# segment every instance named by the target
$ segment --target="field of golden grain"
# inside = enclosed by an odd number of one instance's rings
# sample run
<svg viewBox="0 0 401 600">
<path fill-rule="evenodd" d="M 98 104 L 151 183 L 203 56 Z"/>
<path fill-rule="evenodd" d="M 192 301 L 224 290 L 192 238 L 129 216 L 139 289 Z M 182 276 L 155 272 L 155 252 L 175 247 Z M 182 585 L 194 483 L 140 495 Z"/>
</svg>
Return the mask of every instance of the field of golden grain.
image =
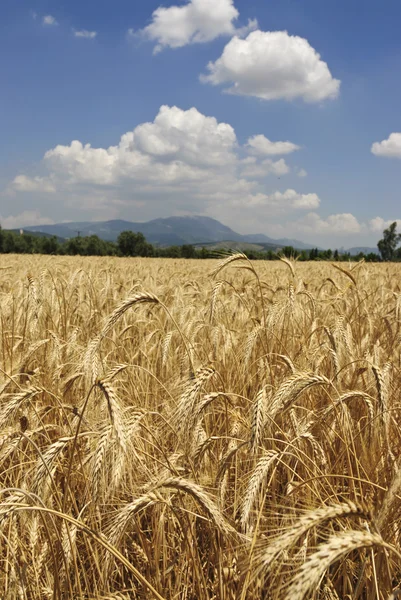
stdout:
<svg viewBox="0 0 401 600">
<path fill-rule="evenodd" d="M 229 600 L 388 599 L 397 587 L 401 573 L 401 427 L 401 265 L 302 263 L 286 261 L 252 263 L 238 254 L 220 261 L 12 256 L 1 256 L 0 274 L 0 597 L 5 600 L 76 599 Z"/>
</svg>

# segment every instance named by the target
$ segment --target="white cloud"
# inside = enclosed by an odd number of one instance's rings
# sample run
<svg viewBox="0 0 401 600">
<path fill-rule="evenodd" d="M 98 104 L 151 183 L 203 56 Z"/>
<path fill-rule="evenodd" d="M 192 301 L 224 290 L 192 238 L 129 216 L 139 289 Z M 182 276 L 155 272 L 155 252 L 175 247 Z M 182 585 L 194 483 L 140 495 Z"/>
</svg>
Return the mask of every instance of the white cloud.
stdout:
<svg viewBox="0 0 401 600">
<path fill-rule="evenodd" d="M 302 177 L 300 178 L 306 177 L 308 173 L 307 172 L 305 169 L 301 168 L 297 173 L 298 177 Z"/>
<path fill-rule="evenodd" d="M 237 142 L 234 130 L 230 125 L 218 122 L 214 117 L 206 117 L 194 108 L 185 111 L 175 107 L 162 106 L 154 121 L 137 126 L 134 130 L 123 135 L 118 146 L 111 146 L 107 149 L 99 148 L 92 148 L 90 144 L 83 145 L 80 141 L 74 141 L 68 146 L 59 145 L 45 154 L 44 160 L 50 170 L 68 179 L 70 183 L 92 183 L 96 185 L 117 185 L 128 179 L 149 183 L 157 181 L 161 184 L 177 182 L 184 180 L 198 180 L 205 176 L 205 170 L 236 164 L 235 150 Z"/>
<path fill-rule="evenodd" d="M 271 141 L 263 135 L 254 135 L 248 139 L 247 146 L 250 152 L 250 153 L 260 155 L 287 155 L 301 148 L 297 145 L 288 141 L 282 142 L 284 141 L 273 142 Z"/>
<path fill-rule="evenodd" d="M 320 204 L 320 199 L 317 194 L 313 193 L 307 194 L 301 194 L 292 189 L 288 189 L 284 192 L 277 191 L 270 194 L 258 193 L 248 196 L 247 200 L 247 204 L 251 206 L 260 206 L 267 207 L 273 210 L 275 214 L 282 212 L 290 212 L 296 210 L 308 210 L 318 208 Z M 238 204 L 239 200 L 233 203 Z"/>
<path fill-rule="evenodd" d="M 296 36 L 291 36 L 285 31 L 264 32 L 259 30 L 251 32 L 246 39 L 233 38 L 226 45 L 220 58 L 208 64 L 209 75 L 201 75 L 201 81 L 214 85 L 225 84 L 234 84 L 225 90 L 232 94 L 253 96 L 266 100 L 284 99 L 289 100 L 300 98 L 310 103 L 338 97 L 340 81 L 333 78 L 326 63 L 322 61 L 319 54 L 310 45 L 306 39 Z"/>
<path fill-rule="evenodd" d="M 275 221 L 270 219 L 266 220 L 263 232 L 274 238 L 278 238 L 282 237 L 299 239 L 312 245 L 318 245 L 327 248 L 331 247 L 333 249 L 337 247 L 343 246 L 347 247 L 356 246 L 374 245 L 377 238 L 370 233 L 367 227 L 366 223 L 361 222 L 352 214 L 348 213 L 332 214 L 327 217 L 323 217 L 313 210 L 296 219 L 287 218 L 283 215 L 280 219 Z"/>
<path fill-rule="evenodd" d="M 140 125 L 133 132 L 133 146 L 142 152 L 154 156 L 182 160 L 190 164 L 223 165 L 234 160 L 233 152 L 237 144 L 235 131 L 231 126 L 225 123 L 218 123 L 214 117 L 206 117 L 195 108 L 184 111 L 176 107 L 162 106 L 154 122 Z"/>
<path fill-rule="evenodd" d="M 278 159 L 280 160 L 274 162 L 269 159 L 266 159 L 266 160 L 262 162 L 262 165 L 268 166 L 271 173 L 278 176 L 281 176 L 286 174 L 289 173 L 290 169 L 284 159 Z"/>
<path fill-rule="evenodd" d="M 63 206 L 73 208 L 72 219 L 76 219 L 77 210 L 90 212 L 89 218 L 99 218 L 108 211 L 114 215 L 139 220 L 184 213 L 203 214 L 220 218 L 235 228 L 242 229 L 249 224 L 249 231 L 262 224 L 273 223 L 272 218 L 317 209 L 321 201 L 315 193 L 303 194 L 291 189 L 280 191 L 270 190 L 267 175 L 279 177 L 289 172 L 290 168 L 283 158 L 275 161 L 264 156 L 246 156 L 247 147 L 239 145 L 234 129 L 228 124 L 202 114 L 195 107 L 185 111 L 177 107 L 162 106 L 152 122 L 143 123 L 123 135 L 117 145 L 95 148 L 76 140 L 67 145 L 59 145 L 44 153 L 43 166 L 48 174 L 34 177 L 19 174 L 9 186 L 15 194 L 19 193 L 18 201 L 23 198 L 22 192 L 31 192 L 29 205 L 43 198 L 43 192 L 57 190 L 57 198 Z"/>
<path fill-rule="evenodd" d="M 380 142 L 376 142 L 372 144 L 371 151 L 372 153 L 378 156 L 391 157 L 401 158 L 401 133 L 394 132 L 390 134 L 389 138 Z"/>
<path fill-rule="evenodd" d="M 241 174 L 243 177 L 252 178 L 256 178 L 256 179 L 265 177 L 271 174 L 278 176 L 286 175 L 290 171 L 289 167 L 283 158 L 275 162 L 270 159 L 267 159 L 261 162 L 257 162 L 255 158 L 254 162 L 251 162 L 244 160 L 245 167 L 242 169 Z"/>
<path fill-rule="evenodd" d="M 57 26 L 58 24 L 57 20 L 53 16 L 49 15 L 47 15 L 43 17 L 43 25 L 50 26 Z"/>
<path fill-rule="evenodd" d="M 33 191 L 50 193 L 55 192 L 55 188 L 52 182 L 47 178 L 37 176 L 32 178 L 24 175 L 17 175 L 14 179 L 9 186 L 9 191 L 26 192 L 33 192 Z"/>
<path fill-rule="evenodd" d="M 15 216 L 11 215 L 7 217 L 0 216 L 0 224 L 2 228 L 7 229 L 12 229 L 19 228 L 27 226 L 39 225 L 44 224 L 52 224 L 55 222 L 47 217 L 42 217 L 38 211 L 31 211 L 27 210 L 29 211 L 24 211 L 18 215 Z"/>
<path fill-rule="evenodd" d="M 247 28 L 235 29 L 234 22 L 239 18 L 239 11 L 235 8 L 233 0 L 190 0 L 182 6 L 173 5 L 167 8 L 161 6 L 152 13 L 152 22 L 139 33 L 148 39 L 157 43 L 155 53 L 166 47 L 177 48 L 190 44 L 209 42 L 220 36 L 245 35 L 257 26 L 257 20 L 249 21 Z M 132 29 L 128 31 L 129 35 L 135 35 Z"/>
<path fill-rule="evenodd" d="M 387 228 L 394 222 L 397 222 L 397 225 L 400 229 L 401 225 L 401 219 L 396 219 L 384 220 L 383 218 L 379 217 L 374 217 L 376 218 L 370 220 L 368 224 L 370 230 L 373 232 L 381 233 Z"/>
<path fill-rule="evenodd" d="M 15 216 L 9 215 L 1 219 L 3 227 L 15 227 L 52 222 L 45 214 L 56 220 L 96 220 L 123 218 L 140 221 L 177 214 L 204 214 L 218 219 L 241 233 L 266 233 L 274 238 L 293 237 L 325 247 L 372 245 L 382 236 L 382 231 L 394 221 L 379 217 L 361 222 L 351 213 L 332 214 L 324 217 L 318 214 L 322 199 L 315 193 L 302 193 L 294 189 L 277 190 L 278 178 L 290 171 L 289 158 L 277 160 L 265 153 L 251 154 L 249 144 L 240 145 L 231 125 L 202 114 L 195 107 L 185 111 L 177 107 L 162 106 L 152 122 L 143 123 L 123 135 L 116 145 L 96 148 L 77 140 L 68 145 L 58 145 L 45 153 L 41 171 L 31 175 L 19 174 L 9 184 L 4 196 L 12 194 Z M 293 167 L 293 175 L 300 174 L 300 167 Z M 270 142 L 265 138 L 270 145 L 290 142 Z"/>
<path fill-rule="evenodd" d="M 340 245 L 350 246 L 365 245 L 375 245 L 377 241 L 382 235 L 383 230 L 396 220 L 399 229 L 401 226 L 401 219 L 384 220 L 381 216 L 365 222 L 359 221 L 352 213 L 342 213 L 329 215 L 325 219 L 315 212 L 311 212 L 293 221 L 283 221 L 279 224 L 268 229 L 269 233 L 275 237 L 284 236 L 299 236 L 303 239 L 307 240 L 311 240 L 315 239 L 317 244 L 333 248 Z"/>
<path fill-rule="evenodd" d="M 349 213 L 343 213 L 330 215 L 325 219 L 321 217 L 315 212 L 311 212 L 296 222 L 298 231 L 317 235 L 334 234 L 341 236 L 362 233 L 363 225 L 359 223 L 355 216 Z"/>
<path fill-rule="evenodd" d="M 74 36 L 77 37 L 90 39 L 94 39 L 97 35 L 97 32 L 95 31 L 81 30 L 74 30 Z"/>
</svg>

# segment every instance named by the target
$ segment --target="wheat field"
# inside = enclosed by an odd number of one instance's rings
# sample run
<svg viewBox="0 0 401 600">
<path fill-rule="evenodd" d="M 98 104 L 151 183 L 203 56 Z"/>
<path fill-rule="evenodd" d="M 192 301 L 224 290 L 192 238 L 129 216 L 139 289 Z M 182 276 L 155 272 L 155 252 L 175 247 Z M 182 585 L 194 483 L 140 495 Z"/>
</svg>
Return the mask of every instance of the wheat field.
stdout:
<svg viewBox="0 0 401 600">
<path fill-rule="evenodd" d="M 74 599 L 224 600 L 379 599 L 395 598 L 401 573 L 400 511 L 401 507 L 401 370 L 401 265 L 302 263 L 287 260 L 252 263 L 239 253 L 220 260 L 190 261 L 186 260 L 2 256 L 0 277 L 0 597 L 5 600 Z"/>
</svg>

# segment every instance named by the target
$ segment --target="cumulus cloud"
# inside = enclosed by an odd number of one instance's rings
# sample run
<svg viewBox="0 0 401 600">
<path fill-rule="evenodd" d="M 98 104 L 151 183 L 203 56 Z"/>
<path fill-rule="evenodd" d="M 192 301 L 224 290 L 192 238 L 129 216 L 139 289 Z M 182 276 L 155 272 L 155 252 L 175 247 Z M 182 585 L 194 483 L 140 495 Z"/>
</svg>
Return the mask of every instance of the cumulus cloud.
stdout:
<svg viewBox="0 0 401 600">
<path fill-rule="evenodd" d="M 17 175 L 14 179 L 9 186 L 9 191 L 24 192 L 33 192 L 33 191 L 50 193 L 55 192 L 55 188 L 53 184 L 49 178 L 41 177 L 37 176 L 32 178 L 24 175 Z"/>
<path fill-rule="evenodd" d="M 43 25 L 50 26 L 57 26 L 58 24 L 58 23 L 54 16 L 50 15 L 45 15 L 47 16 L 44 16 L 42 21 L 43 23 Z"/>
<path fill-rule="evenodd" d="M 3 228 L 53 222 L 45 214 L 56 220 L 96 220 L 123 218 L 140 221 L 177 214 L 204 214 L 218 219 L 242 233 L 258 232 L 277 237 L 293 237 L 322 246 L 365 245 L 376 243 L 382 233 L 395 219 L 386 220 L 378 216 L 362 223 L 350 212 L 320 216 L 321 198 L 315 193 L 306 193 L 290 188 L 281 190 L 277 178 L 289 173 L 291 155 L 274 160 L 271 150 L 271 144 L 293 144 L 289 142 L 270 142 L 267 137 L 254 136 L 241 146 L 232 126 L 200 112 L 195 108 L 186 110 L 176 107 L 162 106 L 153 121 L 137 125 L 133 130 L 123 134 L 116 145 L 95 148 L 76 139 L 68 145 L 58 145 L 46 152 L 41 171 L 30 175 L 20 173 L 9 184 L 5 194 L 12 194 L 15 216 L 9 215 L 2 219 Z M 267 145 L 268 151 L 250 151 L 249 140 L 262 139 L 262 150 Z M 293 167 L 294 180 L 303 171 Z M 397 222 L 401 229 L 401 218 Z"/>
<path fill-rule="evenodd" d="M 324 219 L 314 211 L 306 215 L 297 221 L 298 230 L 304 232 L 318 235 L 331 234 L 335 234 L 341 236 L 346 236 L 352 234 L 360 234 L 363 228 L 363 224 L 359 223 L 356 217 L 350 213 L 345 213 L 333 214 Z"/>
<path fill-rule="evenodd" d="M 175 107 L 162 106 L 154 121 L 138 125 L 134 130 L 123 135 L 118 145 L 107 148 L 92 148 L 90 144 L 83 145 L 80 141 L 75 140 L 68 146 L 59 145 L 45 153 L 44 161 L 50 171 L 65 179 L 70 183 L 91 183 L 95 185 L 120 185 L 126 180 L 135 180 L 137 184 L 154 185 L 164 185 L 202 180 L 207 169 L 217 170 L 222 167 L 235 167 L 237 141 L 234 129 L 226 123 L 218 123 L 214 117 L 207 117 L 194 108 L 185 111 Z"/>
<path fill-rule="evenodd" d="M 386 220 L 381 217 L 377 217 L 367 221 L 359 221 L 352 213 L 344 213 L 332 214 L 325 218 L 314 211 L 306 214 L 295 220 L 291 220 L 277 225 L 276 236 L 283 235 L 299 235 L 309 240 L 313 239 L 318 240 L 315 242 L 328 247 L 335 247 L 341 239 L 340 245 L 344 245 L 347 238 L 350 246 L 375 244 L 382 235 L 383 230 L 396 221 L 400 229 L 401 225 L 401 219 L 394 219 Z"/>
<path fill-rule="evenodd" d="M 14 193 L 21 193 L 17 201 L 23 201 L 22 192 L 31 192 L 30 202 L 43 198 L 43 191 L 56 191 L 64 206 L 70 206 L 73 210 L 72 218 L 76 218 L 76 209 L 91 212 L 89 218 L 100 218 L 99 213 L 104 214 L 106 209 L 114 215 L 139 220 L 182 213 L 205 214 L 219 218 L 239 229 L 249 223 L 250 230 L 260 223 L 271 223 L 272 217 L 282 218 L 289 215 L 317 209 L 321 203 L 316 193 L 300 193 L 293 189 L 277 190 L 275 178 L 287 174 L 291 169 L 283 157 L 277 160 L 261 155 L 249 155 L 248 148 L 239 144 L 234 129 L 227 123 L 217 121 L 214 117 L 204 115 L 195 108 L 184 110 L 177 107 L 162 106 L 153 121 L 140 124 L 132 130 L 122 135 L 118 144 L 103 148 L 95 148 L 78 140 L 73 141 L 68 145 L 59 145 L 45 152 L 43 166 L 48 175 L 29 177 L 19 174 L 10 185 Z M 270 190 L 268 175 L 272 176 L 274 187 Z"/>
<path fill-rule="evenodd" d="M 291 100 L 299 98 L 311 103 L 338 97 L 340 81 L 333 78 L 327 65 L 307 40 L 298 36 L 291 36 L 285 31 L 265 32 L 258 30 L 250 33 L 245 40 L 234 36 L 226 45 L 220 58 L 208 64 L 209 75 L 201 75 L 201 81 L 214 85 L 233 84 L 225 90 L 232 94 L 253 96 L 266 100 L 275 100 L 280 99 Z"/>
<path fill-rule="evenodd" d="M 297 173 L 298 177 L 301 177 L 302 178 L 307 176 L 307 171 L 305 169 L 301 168 L 302 169 L 299 169 Z"/>
<path fill-rule="evenodd" d="M 194 108 L 185 111 L 175 107 L 162 106 L 154 121 L 137 126 L 134 130 L 123 135 L 118 146 L 111 146 L 107 149 L 99 148 L 92 148 L 90 144 L 83 145 L 80 141 L 74 141 L 68 146 L 58 146 L 45 154 L 45 161 L 50 169 L 69 178 L 71 182 L 91 182 L 98 185 L 111 185 L 121 183 L 125 178 L 146 181 L 158 180 L 163 183 L 204 177 L 203 169 L 220 167 L 234 164 L 236 160 L 235 150 L 237 142 L 234 130 L 230 125 L 218 122 L 214 117 L 206 117 Z"/>
<path fill-rule="evenodd" d="M 89 39 L 93 39 L 97 36 L 97 32 L 96 31 L 80 30 L 74 30 L 74 36 L 76 37 Z"/>
<path fill-rule="evenodd" d="M 269 159 L 259 162 L 254 157 L 248 157 L 254 160 L 250 161 L 246 159 L 243 161 L 244 167 L 240 173 L 243 177 L 260 179 L 271 174 L 277 176 L 281 176 L 289 173 L 290 169 L 284 159 L 276 161 Z"/>
<path fill-rule="evenodd" d="M 387 228 L 394 222 L 397 222 L 397 226 L 401 228 L 401 219 L 394 219 L 386 220 L 380 217 L 376 217 L 372 219 L 371 219 L 368 224 L 369 228 L 372 232 L 379 233 L 381 233 Z"/>
<path fill-rule="evenodd" d="M 371 151 L 374 155 L 378 156 L 401 158 L 401 133 L 395 132 L 397 133 L 391 133 L 388 139 L 378 142 L 372 144 Z"/>
<path fill-rule="evenodd" d="M 261 155 L 284 155 L 289 154 L 301 148 L 297 145 L 288 141 L 282 142 L 284 141 L 273 142 L 271 141 L 263 135 L 254 135 L 248 139 L 247 145 L 249 152 L 254 154 Z"/>
<path fill-rule="evenodd" d="M 161 6 L 152 13 L 152 22 L 138 33 L 150 40 L 156 42 L 155 53 L 166 47 L 177 48 L 185 46 L 189 44 L 209 42 L 220 36 L 245 35 L 257 27 L 257 20 L 249 21 L 248 26 L 241 29 L 236 29 L 234 23 L 239 18 L 239 11 L 235 8 L 233 0 L 190 0 L 182 6 L 173 5 L 167 8 Z M 135 35 L 131 28 L 128 35 Z"/>
<path fill-rule="evenodd" d="M 162 106 L 154 122 L 140 125 L 134 130 L 133 135 L 132 145 L 144 154 L 176 160 L 184 160 L 188 163 L 197 165 L 201 164 L 208 165 L 223 165 L 235 159 L 234 150 L 237 143 L 235 131 L 231 126 L 225 123 L 218 123 L 214 117 L 207 117 L 194 108 L 184 111 L 177 107 Z"/>
<path fill-rule="evenodd" d="M 7 217 L 3 217 L 0 213 L 0 224 L 2 228 L 7 229 L 13 229 L 28 226 L 48 224 L 52 224 L 55 222 L 53 220 L 45 217 L 42 217 L 38 211 L 25 211 L 15 216 L 11 215 Z"/>
<path fill-rule="evenodd" d="M 318 208 L 320 204 L 320 199 L 317 194 L 313 193 L 305 194 L 301 194 L 292 189 L 288 189 L 284 192 L 276 191 L 270 194 L 261 193 L 257 193 L 248 196 L 247 201 L 248 205 L 252 206 L 267 207 L 274 210 L 274 214 L 282 212 L 290 212 L 294 210 L 308 210 Z M 239 200 L 238 200 L 233 203 L 238 205 Z"/>
</svg>

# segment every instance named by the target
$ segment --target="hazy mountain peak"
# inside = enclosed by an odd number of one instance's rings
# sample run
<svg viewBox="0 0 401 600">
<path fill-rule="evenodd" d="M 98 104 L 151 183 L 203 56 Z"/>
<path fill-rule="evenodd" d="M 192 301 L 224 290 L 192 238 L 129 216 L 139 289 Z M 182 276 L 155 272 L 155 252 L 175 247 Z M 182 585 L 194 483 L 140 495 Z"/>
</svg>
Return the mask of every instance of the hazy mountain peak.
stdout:
<svg viewBox="0 0 401 600">
<path fill-rule="evenodd" d="M 121 231 L 130 230 L 137 232 L 142 232 L 148 241 L 153 244 L 163 246 L 189 244 L 202 244 L 224 242 L 265 243 L 279 247 L 290 245 L 300 249 L 304 249 L 314 247 L 301 241 L 284 238 L 285 239 L 276 240 L 264 234 L 256 234 L 242 235 L 212 217 L 197 215 L 177 216 L 157 218 L 147 222 L 132 222 L 122 219 L 114 219 L 106 221 L 86 222 L 73 222 L 50 225 L 38 225 L 24 228 L 30 231 L 38 231 L 66 238 L 73 237 L 77 235 L 97 235 L 103 239 L 115 241 Z"/>
</svg>

